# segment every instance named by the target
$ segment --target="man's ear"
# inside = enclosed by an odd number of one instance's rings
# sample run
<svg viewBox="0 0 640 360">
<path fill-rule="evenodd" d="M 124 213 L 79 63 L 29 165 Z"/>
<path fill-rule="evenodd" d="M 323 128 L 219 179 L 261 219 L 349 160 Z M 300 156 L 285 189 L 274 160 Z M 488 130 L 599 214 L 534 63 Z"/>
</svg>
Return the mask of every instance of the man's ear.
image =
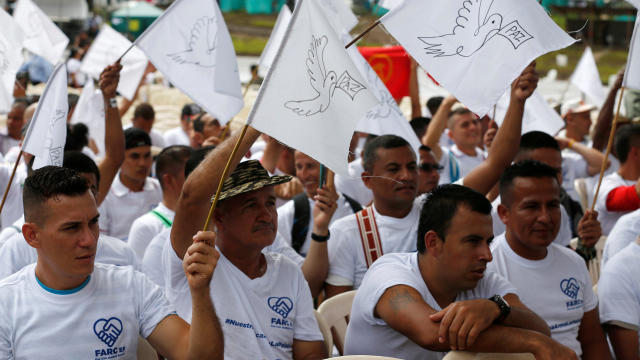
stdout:
<svg viewBox="0 0 640 360">
<path fill-rule="evenodd" d="M 425 246 L 427 252 L 434 256 L 436 256 L 440 253 L 442 248 L 443 242 L 435 231 L 431 230 L 426 233 L 424 238 Z"/>
<path fill-rule="evenodd" d="M 25 223 L 22 227 L 22 233 L 24 238 L 29 245 L 34 248 L 40 248 L 41 246 L 39 236 L 38 237 L 39 230 L 38 226 L 34 223 Z"/>
<path fill-rule="evenodd" d="M 365 171 L 361 174 L 361 178 L 364 184 L 367 188 L 371 189 L 370 182 L 371 178 L 371 174 L 370 174 L 366 171 Z"/>
<path fill-rule="evenodd" d="M 162 183 L 171 187 L 175 184 L 175 180 L 173 176 L 171 174 L 167 173 L 166 173 L 162 175 Z"/>
<path fill-rule="evenodd" d="M 506 225 L 507 225 L 509 216 L 509 210 L 505 205 L 501 204 L 499 204 L 497 208 L 497 211 L 498 215 L 503 223 Z"/>
</svg>

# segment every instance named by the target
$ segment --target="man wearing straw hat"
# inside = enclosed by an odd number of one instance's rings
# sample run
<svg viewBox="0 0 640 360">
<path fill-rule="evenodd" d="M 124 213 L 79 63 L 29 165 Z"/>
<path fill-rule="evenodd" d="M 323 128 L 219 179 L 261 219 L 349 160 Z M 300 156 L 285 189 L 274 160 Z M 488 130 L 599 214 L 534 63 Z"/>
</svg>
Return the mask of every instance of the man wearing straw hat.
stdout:
<svg viewBox="0 0 640 360">
<path fill-rule="evenodd" d="M 321 359 L 325 357 L 324 344 L 313 311 L 313 304 L 309 288 L 298 266 L 281 254 L 264 253 L 263 249 L 272 244 L 276 236 L 277 224 L 276 200 L 274 186 L 289 181 L 291 176 L 270 176 L 258 161 L 248 161 L 239 164 L 222 186 L 218 204 L 211 219 L 216 229 L 215 243 L 221 255 L 211 282 L 211 296 L 220 318 L 225 340 L 225 358 L 296 359 Z M 180 261 L 191 241 L 191 235 L 201 229 L 208 222 L 207 215 L 211 207 L 211 193 L 222 177 L 225 164 L 229 164 L 232 170 L 260 134 L 248 127 L 247 132 L 236 152 L 232 152 L 237 136 L 232 137 L 215 148 L 189 176 L 185 183 L 177 207 L 171 234 L 171 246 L 165 245 L 163 252 L 164 283 L 170 300 L 175 304 L 178 314 L 189 322 L 193 319 L 185 276 L 180 271 Z M 320 196 L 314 212 L 325 221 L 316 221 L 313 231 L 318 242 L 329 239 L 328 222 L 336 205 L 326 196 Z"/>
</svg>

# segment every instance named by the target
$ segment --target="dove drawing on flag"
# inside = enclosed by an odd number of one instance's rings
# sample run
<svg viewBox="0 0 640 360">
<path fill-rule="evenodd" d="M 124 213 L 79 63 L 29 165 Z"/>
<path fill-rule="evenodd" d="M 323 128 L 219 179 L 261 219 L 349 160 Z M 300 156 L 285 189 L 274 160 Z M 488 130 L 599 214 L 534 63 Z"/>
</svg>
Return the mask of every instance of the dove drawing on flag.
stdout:
<svg viewBox="0 0 640 360">
<path fill-rule="evenodd" d="M 187 45 L 188 49 L 177 53 L 167 54 L 173 60 L 180 64 L 192 64 L 208 68 L 216 66 L 215 54 L 217 39 L 217 31 L 218 29 L 216 17 L 205 17 L 207 16 L 198 19 L 192 27 L 190 40 Z"/>
<path fill-rule="evenodd" d="M 367 88 L 358 82 L 345 70 L 339 78 L 334 70 L 327 72 L 324 60 L 324 54 L 328 41 L 327 35 L 317 38 L 312 35 L 312 39 L 306 62 L 308 75 L 310 79 L 311 87 L 316 91 L 316 96 L 312 99 L 293 101 L 287 101 L 284 106 L 301 116 L 311 116 L 325 111 L 329 108 L 331 101 L 336 89 L 340 89 L 345 93 L 353 100 L 358 92 Z"/>
<path fill-rule="evenodd" d="M 458 55 L 468 57 L 472 55 L 476 52 L 488 41 L 496 35 L 500 31 L 503 19 L 502 15 L 495 13 L 490 14 L 491 6 L 494 0 L 465 0 L 461 8 L 458 13 L 452 33 L 434 37 L 419 37 L 419 39 L 429 46 L 426 49 L 428 54 L 438 57 Z M 482 7 L 489 2 L 488 6 Z"/>
</svg>

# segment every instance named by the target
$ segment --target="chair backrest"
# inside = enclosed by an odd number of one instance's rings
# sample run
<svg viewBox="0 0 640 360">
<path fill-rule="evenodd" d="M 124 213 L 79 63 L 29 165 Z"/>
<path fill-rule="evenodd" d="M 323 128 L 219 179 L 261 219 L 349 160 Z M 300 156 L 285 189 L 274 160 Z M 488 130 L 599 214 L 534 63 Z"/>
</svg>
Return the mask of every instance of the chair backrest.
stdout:
<svg viewBox="0 0 640 360">
<path fill-rule="evenodd" d="M 335 296 L 326 300 L 318 307 L 318 311 L 325 321 L 331 330 L 333 335 L 333 342 L 341 353 L 344 346 L 344 339 L 345 339 L 349 316 L 351 311 L 351 307 L 357 290 L 353 290 Z"/>
<path fill-rule="evenodd" d="M 137 360 L 157 360 L 158 356 L 155 350 L 149 343 L 147 340 L 139 336 L 138 340 L 137 353 Z"/>
<path fill-rule="evenodd" d="M 599 280 L 601 270 L 601 266 L 604 248 L 606 241 L 607 237 L 602 235 L 599 241 L 595 245 L 596 253 L 596 257 L 588 262 L 587 266 L 591 277 L 592 284 L 597 284 Z"/>
<path fill-rule="evenodd" d="M 318 323 L 319 327 L 324 339 L 326 353 L 330 356 L 333 351 L 333 339 L 332 335 L 331 328 L 326 322 L 322 315 L 316 310 L 314 310 L 314 314 Z"/>
<path fill-rule="evenodd" d="M 534 354 L 526 353 L 477 353 L 457 351 L 450 351 L 442 360 L 535 360 Z"/>
<path fill-rule="evenodd" d="M 583 211 L 584 211 L 589 208 L 589 196 L 587 188 L 585 179 L 581 178 L 579 179 L 575 179 L 574 182 L 574 187 L 580 198 L 580 203 L 582 207 Z"/>
</svg>

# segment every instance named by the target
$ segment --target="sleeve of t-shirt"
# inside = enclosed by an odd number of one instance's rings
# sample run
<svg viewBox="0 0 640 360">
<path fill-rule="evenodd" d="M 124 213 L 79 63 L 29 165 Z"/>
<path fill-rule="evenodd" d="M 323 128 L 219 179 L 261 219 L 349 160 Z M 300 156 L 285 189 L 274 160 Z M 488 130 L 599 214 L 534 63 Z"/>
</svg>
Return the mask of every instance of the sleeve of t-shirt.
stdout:
<svg viewBox="0 0 640 360">
<path fill-rule="evenodd" d="M 323 341 L 323 336 L 319 328 L 314 312 L 314 308 L 313 301 L 309 287 L 300 270 L 296 270 L 295 275 L 297 279 L 298 294 L 296 303 L 297 309 L 295 318 L 294 339 L 305 341 Z"/>
<path fill-rule="evenodd" d="M 265 249 L 268 252 L 272 252 L 281 254 L 290 259 L 300 267 L 304 264 L 305 258 L 298 254 L 285 240 L 278 230 L 274 243 Z"/>
<path fill-rule="evenodd" d="M 13 355 L 11 343 L 12 336 L 8 321 L 0 321 L 0 359 L 13 359 Z M 4 310 L 0 308 L 0 318 L 4 319 L 8 319 L 8 315 L 4 314 Z"/>
<path fill-rule="evenodd" d="M 594 309 L 598 306 L 598 298 L 595 294 L 593 290 L 593 284 L 588 270 L 585 263 L 580 256 L 576 254 L 576 256 L 579 261 L 579 265 L 581 266 L 583 282 L 584 308 L 585 313 Z"/>
<path fill-rule="evenodd" d="M 127 242 L 132 249 L 133 249 L 139 260 L 142 260 L 147 246 L 155 235 L 145 221 L 146 214 L 141 217 L 135 220 L 132 225 L 128 235 Z"/>
<path fill-rule="evenodd" d="M 355 279 L 355 272 L 357 257 L 355 253 L 357 250 L 354 244 L 360 241 L 360 239 L 350 238 L 341 230 L 335 226 L 330 227 L 331 238 L 328 245 L 329 265 L 329 273 L 326 282 L 331 285 L 338 286 L 353 286 Z"/>
<path fill-rule="evenodd" d="M 485 271 L 484 277 L 480 282 L 477 287 L 478 291 L 477 298 L 482 298 L 487 299 L 494 295 L 504 296 L 507 294 L 514 294 L 519 296 L 516 288 L 506 279 L 496 272 L 492 271 Z"/>
<path fill-rule="evenodd" d="M 0 248 L 0 279 L 5 278 L 20 270 L 24 267 L 37 261 L 37 255 L 35 249 L 31 248 L 21 234 L 17 234 L 8 240 L 6 244 Z"/>
<path fill-rule="evenodd" d="M 176 313 L 174 308 L 170 304 L 160 287 L 159 287 L 140 272 L 134 271 L 134 285 L 137 290 L 137 304 L 139 325 L 139 332 L 142 337 L 148 338 L 155 328 L 163 319 L 172 314 Z"/>
<path fill-rule="evenodd" d="M 640 304 L 637 297 L 639 294 L 635 294 L 633 283 L 638 279 L 630 279 L 626 276 L 616 271 L 611 271 L 605 268 L 601 275 L 598 284 L 598 296 L 600 301 L 599 308 L 600 319 L 601 323 L 606 323 L 612 321 L 620 321 L 635 326 L 636 330 L 640 330 Z"/>
<path fill-rule="evenodd" d="M 107 200 L 105 199 L 98 209 L 100 215 L 99 220 L 99 226 L 100 232 L 105 234 L 110 235 L 110 215 L 108 210 L 108 206 L 106 206 Z"/>
</svg>

